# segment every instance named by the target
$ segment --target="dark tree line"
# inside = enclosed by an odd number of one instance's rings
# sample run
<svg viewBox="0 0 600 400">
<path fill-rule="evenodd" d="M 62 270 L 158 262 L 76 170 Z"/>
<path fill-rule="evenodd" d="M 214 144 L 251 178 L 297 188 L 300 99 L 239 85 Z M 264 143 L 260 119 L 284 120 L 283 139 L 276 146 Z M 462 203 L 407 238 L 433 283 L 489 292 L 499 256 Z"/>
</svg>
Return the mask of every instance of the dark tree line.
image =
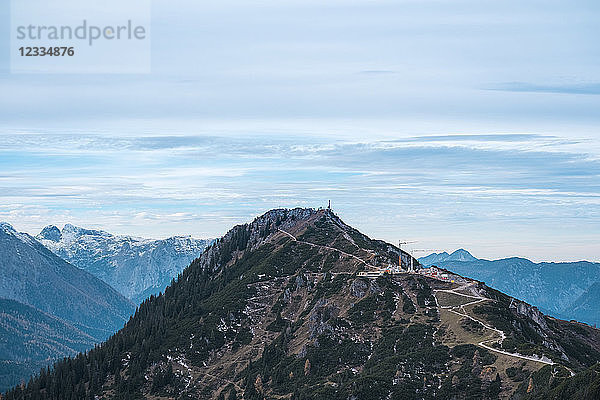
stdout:
<svg viewBox="0 0 600 400">
<path fill-rule="evenodd" d="M 211 350 L 221 347 L 227 341 L 245 343 L 250 339 L 248 330 L 220 332 L 216 327 L 221 318 L 241 318 L 247 292 L 246 282 L 237 279 L 248 266 L 243 259 L 228 268 L 221 268 L 231 260 L 235 252 L 245 249 L 251 234 L 249 225 L 234 227 L 225 240 L 219 240 L 208 249 L 213 255 L 208 262 L 197 259 L 175 279 L 162 295 L 152 296 L 143 302 L 123 328 L 102 344 L 84 353 L 59 361 L 51 368 L 42 369 L 40 373 L 26 384 L 15 387 L 4 395 L 6 400 L 91 399 L 110 386 L 117 399 L 133 399 L 141 396 L 141 387 L 146 384 L 144 373 L 153 363 L 165 362 L 165 354 L 172 348 L 189 349 L 186 357 L 194 363 L 199 363 L 207 358 Z M 172 366 L 167 366 L 167 370 L 158 372 L 149 390 L 156 390 L 174 382 Z M 210 299 L 215 293 L 219 293 L 218 299 Z M 268 236 L 267 228 L 259 233 Z"/>
</svg>

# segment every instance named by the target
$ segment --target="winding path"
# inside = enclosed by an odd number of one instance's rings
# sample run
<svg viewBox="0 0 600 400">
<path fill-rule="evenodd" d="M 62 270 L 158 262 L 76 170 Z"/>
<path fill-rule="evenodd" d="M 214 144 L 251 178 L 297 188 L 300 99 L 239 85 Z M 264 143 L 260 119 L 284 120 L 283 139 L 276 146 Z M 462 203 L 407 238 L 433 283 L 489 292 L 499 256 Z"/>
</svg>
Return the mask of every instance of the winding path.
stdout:
<svg viewBox="0 0 600 400">
<path fill-rule="evenodd" d="M 517 358 L 549 365 L 555 365 L 554 362 L 546 358 L 539 358 L 523 355 L 516 353 L 512 353 L 497 349 L 487 345 L 486 342 L 502 343 L 506 336 L 504 332 L 500 330 L 488 325 L 481 321 L 467 314 L 464 307 L 485 301 L 492 300 L 486 297 L 469 295 L 461 293 L 456 290 L 463 290 L 472 285 L 472 283 L 468 283 L 458 288 L 445 290 L 440 289 L 434 290 L 434 297 L 438 308 L 447 309 L 451 312 L 460 316 L 465 317 L 483 326 L 484 328 L 493 331 L 501 337 L 494 339 L 490 339 L 479 342 L 477 345 L 490 351 Z M 435 292 L 445 292 L 476 300 L 458 306 L 440 306 L 437 298 Z M 377 268 L 362 259 L 354 255 L 333 247 L 321 245 L 299 240 L 292 234 L 279 228 L 278 230 L 288 236 L 295 242 L 339 252 L 344 255 L 355 259 L 370 268 Z M 462 313 L 455 310 L 460 309 Z"/>
<path fill-rule="evenodd" d="M 368 267 L 376 269 L 376 267 L 368 263 L 362 259 L 352 254 L 348 253 L 336 248 L 328 246 L 316 244 L 300 240 L 298 240 L 295 236 L 290 233 L 278 228 L 279 231 L 285 234 L 289 237 L 295 242 L 305 244 L 313 247 L 317 247 L 327 249 L 332 251 L 336 251 L 344 255 L 355 259 Z"/>
<path fill-rule="evenodd" d="M 439 308 L 446 309 L 451 312 L 462 317 L 465 317 L 483 326 L 484 328 L 492 331 L 501 336 L 496 339 L 490 339 L 479 342 L 477 345 L 490 351 L 517 358 L 549 365 L 555 365 L 555 363 L 545 357 L 540 358 L 513 353 L 497 349 L 487 345 L 486 342 L 502 343 L 506 336 L 504 332 L 500 330 L 488 325 L 482 321 L 475 318 L 468 314 L 464 307 L 485 301 L 492 300 L 488 298 L 479 296 L 480 297 L 464 294 L 456 291 L 472 286 L 472 283 L 461 286 L 456 289 L 444 290 L 440 289 L 434 290 L 434 298 Z M 478 299 L 458 306 L 440 306 L 435 292 L 443 292 L 450 293 L 468 298 Z M 462 312 L 457 311 L 459 308 Z"/>
</svg>

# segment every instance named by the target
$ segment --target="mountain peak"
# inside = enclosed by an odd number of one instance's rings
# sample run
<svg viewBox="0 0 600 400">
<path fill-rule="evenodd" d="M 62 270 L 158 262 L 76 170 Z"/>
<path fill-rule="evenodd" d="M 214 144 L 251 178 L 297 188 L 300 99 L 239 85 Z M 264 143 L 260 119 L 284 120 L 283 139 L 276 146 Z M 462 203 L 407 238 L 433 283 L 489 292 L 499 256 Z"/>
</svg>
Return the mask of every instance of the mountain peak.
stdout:
<svg viewBox="0 0 600 400">
<path fill-rule="evenodd" d="M 65 224 L 62 231 L 66 233 L 77 233 L 85 229 L 76 226 L 69 223 L 68 223 L 66 224 Z"/>
<path fill-rule="evenodd" d="M 0 232 L 5 233 L 3 234 L 9 235 L 16 239 L 29 245 L 34 245 L 38 243 L 30 236 L 26 233 L 16 231 L 14 227 L 10 223 L 4 222 L 0 222 Z"/>
<path fill-rule="evenodd" d="M 419 258 L 419 261 L 422 265 L 427 266 L 433 265 L 447 259 L 449 255 L 446 251 L 439 253 L 433 253 L 428 255 L 424 257 Z"/>
<path fill-rule="evenodd" d="M 134 305 L 105 283 L 86 272 L 70 264 L 54 254 L 39 242 L 26 233 L 17 232 L 13 229 L 5 231 L 10 225 L 3 223 L 0 230 L 8 233 L 0 243 L 0 269 L 3 274 L 3 284 L 0 288 L 0 297 L 18 301 L 72 322 L 95 338 L 101 339 L 109 335 L 112 330 L 120 326 L 134 309 Z"/>
<path fill-rule="evenodd" d="M 347 263 L 335 273 L 355 273 L 357 268 L 373 267 L 378 268 L 398 263 L 400 253 L 403 265 L 418 265 L 418 261 L 411 258 L 407 252 L 402 252 L 396 247 L 382 241 L 373 240 L 345 223 L 331 210 L 331 209 L 296 208 L 292 209 L 273 209 L 256 218 L 250 223 L 235 226 L 205 251 L 198 259 L 200 264 L 208 264 L 215 274 L 245 255 L 260 248 L 267 249 L 284 249 L 288 252 L 296 243 L 311 251 L 320 252 L 334 252 L 333 258 L 350 258 L 359 264 Z"/>
<path fill-rule="evenodd" d="M 6 232 L 15 232 L 15 230 L 13 226 L 9 223 L 5 222 L 0 222 L 0 230 L 2 230 Z"/>
<path fill-rule="evenodd" d="M 88 229 L 80 227 L 68 223 L 64 225 L 62 232 L 62 239 L 72 239 L 76 237 L 88 235 L 86 236 L 112 236 L 112 235 L 102 230 Z"/>
<path fill-rule="evenodd" d="M 87 271 L 109 284 L 122 294 L 138 304 L 152 294 L 156 294 L 163 290 L 191 261 L 198 257 L 212 241 L 192 238 L 191 236 L 183 237 L 174 237 L 158 240 L 116 235 L 100 230 L 87 229 L 70 224 L 65 224 L 62 230 L 50 224 L 35 238 L 55 254 L 79 268 Z"/>
<path fill-rule="evenodd" d="M 289 221 L 304 221 L 309 219 L 313 216 L 318 213 L 322 213 L 326 210 L 317 210 L 313 208 L 298 208 L 290 209 L 282 208 L 280 209 L 274 209 L 270 210 L 258 217 L 254 220 L 255 222 L 260 221 L 280 222 Z"/>
<path fill-rule="evenodd" d="M 477 259 L 470 252 L 466 250 L 461 248 L 461 249 L 456 250 L 450 254 L 446 252 L 438 253 L 433 253 L 425 257 L 419 258 L 419 262 L 421 262 L 424 266 L 428 266 L 435 265 L 439 263 L 450 261 L 476 261 Z"/>
<path fill-rule="evenodd" d="M 53 225 L 49 225 L 45 227 L 44 227 L 40 233 L 38 234 L 37 238 L 48 240 L 55 242 L 61 241 L 60 240 L 61 236 L 61 232 L 59 228 Z"/>
<path fill-rule="evenodd" d="M 470 253 L 470 252 L 462 248 L 455 251 L 448 256 L 446 260 L 453 261 L 473 261 L 477 259 Z"/>
</svg>

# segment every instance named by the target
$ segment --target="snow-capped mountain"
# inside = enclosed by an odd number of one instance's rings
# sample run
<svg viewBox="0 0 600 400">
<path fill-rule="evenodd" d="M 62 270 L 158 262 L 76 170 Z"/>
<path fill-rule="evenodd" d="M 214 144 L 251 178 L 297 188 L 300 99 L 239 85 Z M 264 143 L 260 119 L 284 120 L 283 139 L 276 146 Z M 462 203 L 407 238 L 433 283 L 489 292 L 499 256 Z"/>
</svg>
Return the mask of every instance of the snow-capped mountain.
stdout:
<svg viewBox="0 0 600 400">
<path fill-rule="evenodd" d="M 109 285 L 91 274 L 70 264 L 50 251 L 28 234 L 16 231 L 10 224 L 0 222 L 0 392 L 4 391 L 57 360 L 88 350 L 120 329 L 135 311 L 135 305 Z"/>
<path fill-rule="evenodd" d="M 156 294 L 163 290 L 190 262 L 199 256 L 212 241 L 178 236 L 160 240 L 156 240 L 114 235 L 107 232 L 81 228 L 67 223 L 62 230 L 54 226 L 48 226 L 35 238 L 57 255 L 76 266 L 93 274 L 113 287 L 122 294 L 138 304 L 152 294 Z"/>
<path fill-rule="evenodd" d="M 104 340 L 123 325 L 135 310 L 135 305 L 106 283 L 91 274 L 72 265 L 51 252 L 28 234 L 18 232 L 9 224 L 0 222 L 0 298 L 11 299 L 36 308 L 43 312 L 65 320 L 97 340 Z"/>
</svg>

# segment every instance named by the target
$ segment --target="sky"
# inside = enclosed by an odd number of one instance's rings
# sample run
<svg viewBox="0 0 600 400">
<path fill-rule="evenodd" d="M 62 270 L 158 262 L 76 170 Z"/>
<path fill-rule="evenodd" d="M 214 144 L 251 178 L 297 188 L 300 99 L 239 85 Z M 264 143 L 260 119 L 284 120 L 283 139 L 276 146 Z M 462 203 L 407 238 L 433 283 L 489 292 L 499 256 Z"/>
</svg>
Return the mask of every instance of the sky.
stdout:
<svg viewBox="0 0 600 400">
<path fill-rule="evenodd" d="M 597 1 L 484 1 L 480 0 L 312 1 L 152 1 L 150 74 L 11 74 L 8 43 L 0 41 L 0 220 L 35 235 L 44 225 L 69 223 L 116 233 L 158 238 L 173 235 L 220 237 L 234 224 L 243 223 L 273 207 L 321 207 L 331 198 L 334 210 L 347 222 L 370 236 L 391 241 L 417 241 L 414 250 L 449 251 L 463 247 L 482 259 L 521 256 L 537 261 L 600 260 L 600 50 L 598 46 L 600 5 Z M 10 12 L 4 1 L 0 9 L 0 36 L 9 37 Z"/>
</svg>

